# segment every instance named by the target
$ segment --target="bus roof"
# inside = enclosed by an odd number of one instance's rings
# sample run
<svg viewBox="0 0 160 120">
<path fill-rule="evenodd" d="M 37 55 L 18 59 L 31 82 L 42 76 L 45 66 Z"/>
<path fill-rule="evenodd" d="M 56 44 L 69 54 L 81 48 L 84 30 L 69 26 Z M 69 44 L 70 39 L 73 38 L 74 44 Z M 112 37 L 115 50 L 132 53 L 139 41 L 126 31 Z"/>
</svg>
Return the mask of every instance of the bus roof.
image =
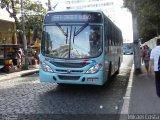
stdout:
<svg viewBox="0 0 160 120">
<path fill-rule="evenodd" d="M 60 10 L 56 11 L 49 11 L 46 13 L 51 13 L 64 12 L 98 12 L 102 14 L 104 14 L 103 11 L 99 10 Z"/>
</svg>

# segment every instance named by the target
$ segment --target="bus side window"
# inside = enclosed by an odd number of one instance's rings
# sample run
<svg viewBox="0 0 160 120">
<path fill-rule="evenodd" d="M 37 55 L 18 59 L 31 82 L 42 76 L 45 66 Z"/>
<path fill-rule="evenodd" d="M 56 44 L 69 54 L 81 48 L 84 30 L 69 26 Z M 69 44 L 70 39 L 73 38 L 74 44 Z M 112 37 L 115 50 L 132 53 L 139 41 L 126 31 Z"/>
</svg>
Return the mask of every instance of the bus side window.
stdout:
<svg viewBox="0 0 160 120">
<path fill-rule="evenodd" d="M 104 39 L 105 45 L 105 47 L 107 47 L 109 42 L 108 43 L 109 37 L 109 32 L 107 23 L 105 23 L 105 31 L 106 35 Z"/>
<path fill-rule="evenodd" d="M 113 46 L 114 45 L 113 36 L 113 28 L 111 26 L 111 45 Z"/>
<path fill-rule="evenodd" d="M 111 47 L 112 43 L 112 29 L 110 24 L 109 26 L 109 44 Z"/>
</svg>

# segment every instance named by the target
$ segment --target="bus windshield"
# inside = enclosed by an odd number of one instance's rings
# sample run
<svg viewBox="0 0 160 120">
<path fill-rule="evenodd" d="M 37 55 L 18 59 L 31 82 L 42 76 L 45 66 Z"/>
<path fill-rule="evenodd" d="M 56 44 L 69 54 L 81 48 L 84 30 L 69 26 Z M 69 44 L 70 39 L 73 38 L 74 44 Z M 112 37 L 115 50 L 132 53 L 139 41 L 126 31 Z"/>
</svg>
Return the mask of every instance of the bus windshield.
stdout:
<svg viewBox="0 0 160 120">
<path fill-rule="evenodd" d="M 76 59 L 87 58 L 91 58 L 99 56 L 102 52 L 102 26 L 100 25 L 90 25 L 86 23 L 78 25 L 77 24 L 73 25 L 70 25 L 60 24 L 57 23 L 53 25 L 46 25 L 43 27 L 42 40 L 42 50 L 41 50 L 43 55 L 46 56 L 54 58 L 59 58 Z"/>
</svg>

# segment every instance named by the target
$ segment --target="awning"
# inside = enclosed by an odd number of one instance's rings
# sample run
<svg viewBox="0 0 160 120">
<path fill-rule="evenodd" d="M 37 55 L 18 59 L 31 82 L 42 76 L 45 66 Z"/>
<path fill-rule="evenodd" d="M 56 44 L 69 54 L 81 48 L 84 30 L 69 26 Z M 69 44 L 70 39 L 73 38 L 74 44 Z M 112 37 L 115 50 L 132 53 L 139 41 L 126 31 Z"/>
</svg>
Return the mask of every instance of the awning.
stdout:
<svg viewBox="0 0 160 120">
<path fill-rule="evenodd" d="M 38 40 L 37 39 L 34 43 L 33 47 L 32 45 L 31 47 L 39 48 L 40 46 L 40 41 Z"/>
<path fill-rule="evenodd" d="M 18 44 L 0 44 L 0 46 L 10 46 L 8 47 L 12 46 L 16 46 L 20 47 L 22 45 Z"/>
</svg>

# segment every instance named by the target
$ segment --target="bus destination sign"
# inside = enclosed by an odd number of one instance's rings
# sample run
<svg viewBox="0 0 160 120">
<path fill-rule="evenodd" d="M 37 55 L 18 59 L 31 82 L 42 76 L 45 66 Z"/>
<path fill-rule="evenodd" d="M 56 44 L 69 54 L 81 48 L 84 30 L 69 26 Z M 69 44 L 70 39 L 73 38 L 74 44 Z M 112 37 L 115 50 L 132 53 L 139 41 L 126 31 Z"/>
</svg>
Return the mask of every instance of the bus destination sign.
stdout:
<svg viewBox="0 0 160 120">
<path fill-rule="evenodd" d="M 53 14 L 55 13 L 50 13 L 47 15 L 46 16 L 44 22 L 47 23 L 62 22 L 86 22 L 97 23 L 102 22 L 102 17 L 100 13 L 81 13 L 77 14 L 71 13 L 66 13 L 60 12 L 62 13 L 57 14 L 59 13 Z"/>
</svg>

